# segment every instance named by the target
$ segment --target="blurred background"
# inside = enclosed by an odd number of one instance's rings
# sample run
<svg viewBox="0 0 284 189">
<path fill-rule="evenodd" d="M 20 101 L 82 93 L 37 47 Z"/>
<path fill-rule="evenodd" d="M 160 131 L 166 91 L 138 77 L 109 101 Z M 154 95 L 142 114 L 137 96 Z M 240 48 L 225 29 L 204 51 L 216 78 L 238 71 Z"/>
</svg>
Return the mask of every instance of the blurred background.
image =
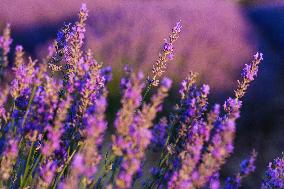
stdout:
<svg viewBox="0 0 284 189">
<path fill-rule="evenodd" d="M 130 64 L 137 70 L 142 69 L 146 74 L 150 73 L 151 65 L 155 62 L 164 39 L 168 36 L 172 28 L 178 20 L 182 21 L 183 28 L 180 38 L 176 43 L 175 50 L 175 58 L 168 66 L 167 75 L 175 81 L 174 89 L 178 89 L 178 83 L 191 71 L 199 72 L 200 82 L 208 83 L 211 87 L 211 94 L 210 101 L 222 103 L 229 95 L 233 95 L 233 91 L 236 86 L 236 81 L 240 76 L 243 65 L 251 61 L 256 51 L 264 52 L 264 62 L 260 65 L 259 76 L 251 86 L 244 100 L 241 116 L 238 122 L 237 136 L 235 142 L 235 151 L 223 168 L 222 176 L 232 176 L 237 172 L 239 163 L 250 153 L 253 148 L 258 151 L 257 168 L 254 174 L 244 180 L 242 188 L 259 188 L 264 171 L 269 162 L 284 151 L 284 31 L 284 0 L 174 0 L 115 0 L 87 0 L 83 1 L 75 0 L 0 0 L 0 29 L 2 30 L 7 22 L 11 24 L 13 43 L 12 48 L 17 44 L 23 45 L 28 55 L 41 59 L 47 55 L 47 46 L 56 36 L 57 31 L 62 27 L 63 23 L 74 22 L 77 18 L 77 14 L 82 2 L 86 2 L 90 11 L 87 23 L 87 47 L 91 47 L 95 52 L 97 60 L 113 67 L 113 80 L 110 84 L 110 100 L 108 113 L 111 121 L 119 107 L 119 79 L 122 75 L 123 65 Z M 177 101 L 178 95 L 177 90 L 173 90 L 166 104 L 170 110 Z"/>
</svg>

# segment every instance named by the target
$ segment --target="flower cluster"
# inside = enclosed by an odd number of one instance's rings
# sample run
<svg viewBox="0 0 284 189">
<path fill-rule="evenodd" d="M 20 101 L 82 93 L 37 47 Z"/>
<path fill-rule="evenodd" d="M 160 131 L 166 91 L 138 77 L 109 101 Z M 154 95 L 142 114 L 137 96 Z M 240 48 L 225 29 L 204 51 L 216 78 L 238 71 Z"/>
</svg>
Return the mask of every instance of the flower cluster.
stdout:
<svg viewBox="0 0 284 189">
<path fill-rule="evenodd" d="M 244 96 L 245 92 L 246 91 L 248 87 L 250 82 L 254 80 L 254 78 L 257 74 L 258 70 L 258 66 L 259 64 L 263 59 L 263 54 L 258 52 L 254 55 L 254 59 L 251 64 L 245 64 L 245 69 L 244 67 L 242 75 L 243 79 L 242 81 L 238 81 L 238 88 L 235 92 L 236 99 L 237 98 L 241 98 Z"/>
<path fill-rule="evenodd" d="M 176 112 L 172 117 L 169 123 L 170 131 L 167 142 L 165 146 L 167 150 L 162 155 L 159 166 L 160 170 L 159 178 L 151 183 L 150 187 L 159 186 L 163 181 L 167 179 L 168 175 L 172 175 L 167 188 L 201 188 L 217 173 L 233 151 L 233 145 L 236 129 L 236 120 L 240 115 L 240 109 L 242 104 L 240 92 L 237 92 L 234 98 L 229 97 L 224 104 L 224 114 L 220 115 L 220 105 L 216 104 L 210 112 L 206 113 L 208 104 L 207 99 L 209 92 L 209 87 L 205 84 L 198 90 L 196 83 L 197 74 L 191 73 L 189 77 L 183 81 L 180 89 L 181 101 L 177 108 Z M 237 91 L 242 91 L 243 95 L 251 81 L 245 75 L 242 81 L 239 82 Z M 253 67 L 253 76 L 257 75 L 258 65 L 262 59 L 262 55 L 257 54 L 254 61 L 248 66 Z M 243 86 L 239 83 L 244 83 Z"/>
<path fill-rule="evenodd" d="M 96 165 L 100 162 L 99 147 L 103 141 L 102 137 L 106 127 L 106 123 L 104 119 L 104 111 L 106 107 L 106 96 L 107 94 L 105 86 L 110 79 L 110 72 L 109 68 L 103 69 L 101 64 L 98 64 L 94 58 L 91 49 L 86 52 L 82 51 L 85 28 L 85 23 L 88 11 L 83 4 L 79 16 L 79 22 L 75 23 L 70 31 L 69 26 L 72 24 L 66 26 L 58 32 L 57 38 L 48 55 L 42 65 L 30 58 L 27 60 L 22 46 L 16 46 L 15 59 L 13 70 L 15 76 L 9 88 L 4 88 L 1 92 L 1 135 L 6 144 L 3 151 L 1 159 L 1 171 L 3 178 L 1 181 L 1 186 L 18 187 L 22 188 L 32 184 L 39 188 L 57 187 L 65 170 L 64 166 L 70 165 L 75 154 L 79 157 L 81 153 L 84 157 L 86 162 L 86 176 L 88 180 L 91 174 L 90 170 L 96 170 Z M 72 82 L 67 81 L 65 76 L 69 74 L 68 70 L 61 70 L 62 67 L 67 67 L 72 64 L 76 65 L 80 59 L 81 66 L 78 72 L 72 72 Z M 7 56 L 9 48 L 7 40 L 8 35 L 7 30 L 4 36 L 6 46 L 1 47 L 5 50 L 1 57 Z M 53 74 L 57 71 L 63 71 L 64 78 L 53 77 L 50 73 L 48 67 L 52 70 Z M 12 99 L 12 106 L 8 103 L 11 95 Z M 28 157 L 25 161 L 21 160 L 26 154 Z M 33 180 L 32 178 L 35 172 L 37 173 Z M 19 171 L 12 172 L 13 168 Z M 78 149 L 82 150 L 77 155 Z M 83 142 L 86 144 L 81 148 Z M 52 69 L 56 66 L 59 69 Z"/>
<path fill-rule="evenodd" d="M 284 187 L 284 186 L 284 154 L 282 158 L 279 158 L 279 157 L 273 160 L 273 162 L 270 162 L 266 171 L 265 174 L 262 184 L 262 189 L 282 188 Z"/>
<path fill-rule="evenodd" d="M 159 54 L 159 57 L 155 64 L 153 65 L 152 72 L 152 77 L 149 77 L 148 80 L 149 84 L 154 86 L 158 86 L 159 82 L 159 78 L 162 76 L 165 71 L 167 67 L 167 63 L 169 60 L 173 60 L 174 56 L 173 51 L 174 53 L 174 49 L 173 45 L 179 36 L 179 34 L 181 31 L 182 25 L 181 27 L 181 22 L 179 21 L 174 28 L 173 28 L 168 40 L 166 39 L 163 47 L 163 51 Z"/>
<path fill-rule="evenodd" d="M 152 136 L 150 129 L 152 126 L 152 122 L 156 116 L 157 112 L 161 110 L 161 105 L 164 99 L 167 95 L 168 91 L 171 86 L 171 80 L 164 78 L 161 83 L 161 85 L 158 90 L 156 95 L 151 98 L 151 102 L 148 104 L 144 104 L 141 111 L 136 112 L 136 115 L 134 115 L 132 123 L 130 123 L 129 128 L 126 136 L 120 136 L 119 143 L 114 142 L 114 146 L 123 146 L 123 149 L 121 150 L 123 158 L 121 164 L 121 169 L 118 175 L 116 182 L 116 188 L 130 188 L 132 183 L 133 176 L 140 168 L 145 152 L 147 148 L 150 143 Z"/>
<path fill-rule="evenodd" d="M 6 144 L 5 149 L 1 158 L 1 165 L 0 169 L 1 177 L 0 176 L 1 181 L 7 181 L 10 177 L 12 173 L 13 169 L 12 169 L 14 164 L 15 164 L 17 158 L 18 152 L 18 141 L 14 139 L 9 139 Z"/>
<path fill-rule="evenodd" d="M 149 92 L 142 72 L 135 73 L 129 66 L 125 68 L 125 76 L 121 80 L 121 106 L 116 115 L 113 125 L 115 130 L 110 140 L 104 137 L 108 128 L 107 113 L 107 85 L 111 78 L 111 69 L 97 62 L 91 49 L 84 51 L 85 23 L 89 12 L 83 3 L 79 15 L 79 21 L 74 24 L 69 24 L 59 31 L 56 39 L 43 63 L 26 57 L 22 46 L 16 46 L 15 61 L 12 69 L 14 77 L 9 87 L 5 86 L 0 92 L 0 142 L 4 144 L 1 148 L 0 165 L 0 188 L 109 188 L 129 189 L 137 186 L 141 182 L 135 182 L 145 175 L 148 152 L 159 154 L 159 163 L 151 162 L 155 167 L 151 168 L 152 177 L 142 183 L 144 188 L 202 188 L 206 186 L 216 189 L 221 186 L 219 170 L 233 151 L 236 131 L 236 120 L 240 117 L 241 99 L 250 83 L 257 74 L 259 64 L 262 60 L 262 53 L 257 53 L 252 63 L 246 65 L 234 97 L 230 97 L 224 102 L 223 111 L 218 103 L 211 106 L 208 101 L 210 87 L 204 84 L 200 86 L 197 81 L 198 74 L 190 72 L 188 76 L 181 84 L 180 91 L 180 100 L 175 109 L 170 116 L 159 117 L 163 110 L 163 103 L 168 94 L 172 84 L 171 80 L 165 77 L 159 82 L 161 76 L 166 69 L 166 61 L 173 59 L 173 44 L 178 37 L 181 30 L 180 21 L 174 28 L 169 38 L 164 44 L 162 52 L 153 68 L 153 75 L 150 86 L 158 86 L 149 99 L 145 98 Z M 263 186 L 283 187 L 283 160 L 277 159 L 274 163 L 269 165 Z M 242 162 L 240 172 L 233 178 L 227 179 L 227 188 L 240 188 L 240 181 L 254 171 L 255 151 L 250 158 Z M 0 47 L 4 50 L 0 57 L 5 59 L 10 49 L 9 26 L 0 42 Z M 63 73 L 52 77 L 58 72 Z"/>
<path fill-rule="evenodd" d="M 252 154 L 251 155 L 248 159 L 243 160 L 240 165 L 240 171 L 235 177 L 235 178 L 228 177 L 226 181 L 226 185 L 225 188 L 228 189 L 232 189 L 239 188 L 241 186 L 241 182 L 243 178 L 247 177 L 250 173 L 254 172 L 256 167 L 254 166 L 257 155 L 257 153 L 253 150 Z"/>
</svg>

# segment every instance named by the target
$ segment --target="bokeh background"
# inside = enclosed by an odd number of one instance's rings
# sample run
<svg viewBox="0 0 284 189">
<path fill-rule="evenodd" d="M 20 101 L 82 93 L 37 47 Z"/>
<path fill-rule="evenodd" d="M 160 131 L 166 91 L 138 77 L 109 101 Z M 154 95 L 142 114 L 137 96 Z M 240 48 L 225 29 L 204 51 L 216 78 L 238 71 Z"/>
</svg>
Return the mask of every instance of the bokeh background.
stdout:
<svg viewBox="0 0 284 189">
<path fill-rule="evenodd" d="M 17 44 L 23 45 L 28 55 L 41 59 L 47 54 L 47 45 L 56 37 L 56 33 L 64 23 L 77 20 L 77 13 L 82 2 L 86 2 L 90 11 L 87 23 L 87 47 L 91 47 L 95 52 L 97 60 L 113 67 L 113 79 L 109 87 L 110 91 L 108 116 L 111 121 L 119 107 L 119 79 L 122 75 L 123 65 L 130 64 L 137 70 L 142 69 L 146 75 L 150 72 L 151 66 L 155 61 L 164 39 L 178 20 L 182 21 L 183 29 L 180 37 L 175 46 L 175 60 L 168 65 L 167 75 L 174 80 L 175 85 L 174 89 L 178 89 L 178 84 L 186 75 L 190 71 L 200 72 L 200 81 L 211 85 L 211 94 L 210 101 L 222 103 L 228 95 L 232 95 L 242 68 L 244 64 L 250 62 L 254 53 L 258 51 L 264 52 L 264 61 L 259 70 L 259 76 L 249 89 L 244 101 L 241 116 L 238 122 L 237 137 L 235 141 L 235 151 L 223 168 L 222 176 L 233 176 L 237 171 L 238 165 L 254 148 L 259 154 L 257 161 L 257 168 L 254 174 L 244 180 L 242 188 L 259 188 L 264 171 L 269 161 L 278 156 L 284 151 L 284 0 L 163 0 L 88 0 L 84 1 L 74 0 L 0 0 L 0 30 L 7 22 L 11 24 L 13 41 L 13 47 Z M 178 95 L 177 91 L 173 90 L 166 104 L 168 112 L 176 102 Z"/>
</svg>

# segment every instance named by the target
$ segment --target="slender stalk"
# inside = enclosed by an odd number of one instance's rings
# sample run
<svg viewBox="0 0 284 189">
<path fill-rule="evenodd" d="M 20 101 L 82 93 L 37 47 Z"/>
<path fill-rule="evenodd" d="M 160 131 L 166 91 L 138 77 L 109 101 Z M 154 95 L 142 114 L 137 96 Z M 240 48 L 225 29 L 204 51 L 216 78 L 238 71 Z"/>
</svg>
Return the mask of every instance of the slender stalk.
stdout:
<svg viewBox="0 0 284 189">
<path fill-rule="evenodd" d="M 34 99 L 35 93 L 37 89 L 37 88 L 36 84 L 33 88 L 30 99 L 29 98 L 29 102 L 27 107 L 23 120 L 21 128 L 22 127 L 23 128 L 25 124 L 29 111 L 29 110 Z"/>
<path fill-rule="evenodd" d="M 95 185 L 97 189 L 98 188 L 101 188 L 102 186 L 101 184 L 105 183 L 104 182 L 105 177 L 108 175 L 108 171 L 110 170 L 109 167 L 112 166 L 113 168 L 113 163 L 116 158 L 117 157 L 113 154 L 112 154 L 109 159 L 109 162 L 105 161 L 104 170 L 101 177 L 99 177 L 97 182 L 92 182 L 90 186 L 90 188 L 94 188 Z M 107 156 L 106 157 L 107 159 Z"/>
<path fill-rule="evenodd" d="M 26 162 L 25 170 L 24 173 L 23 177 L 22 177 L 20 182 L 21 184 L 20 183 L 20 188 L 23 188 L 25 185 L 29 169 L 29 165 L 32 154 L 33 149 L 34 145 L 34 141 L 33 141 L 30 148 L 27 161 Z"/>
<path fill-rule="evenodd" d="M 39 155 L 36 161 L 31 170 L 27 176 L 27 180 L 28 178 L 29 180 L 32 175 L 34 171 L 38 165 L 39 163 L 42 159 L 42 154 L 39 154 Z M 26 184 L 25 182 L 24 186 L 25 188 L 25 184 Z"/>
<path fill-rule="evenodd" d="M 166 151 L 166 148 L 168 145 L 172 136 L 173 126 L 171 130 L 171 131 L 168 135 L 162 151 L 161 158 L 159 162 L 159 168 L 163 168 L 162 167 L 169 157 L 170 155 L 168 151 Z M 162 179 L 161 179 L 163 175 L 162 171 L 157 179 L 157 180 L 152 179 L 152 181 L 149 187 L 147 188 L 153 188 L 158 180 L 160 186 L 161 182 Z M 177 138 L 175 142 L 175 146 L 179 141 L 179 138 Z M 169 169 L 167 168 L 167 166 L 165 170 Z"/>
<path fill-rule="evenodd" d="M 15 124 L 15 119 L 13 115 L 15 108 L 15 101 L 13 101 L 12 112 L 11 110 L 12 114 L 11 117 L 12 115 L 11 125 L 12 130 Z M 14 129 L 14 134 L 16 134 L 16 126 Z M 8 125 L 9 121 L 8 121 L 6 125 Z M 4 130 L 4 129 L 3 128 L 3 130 Z"/>
<path fill-rule="evenodd" d="M 140 107 L 142 107 L 143 104 L 147 96 L 151 89 L 152 85 L 153 84 L 149 84 L 148 87 L 147 87 L 145 92 L 144 93 L 143 98 L 142 98 Z"/>
<path fill-rule="evenodd" d="M 53 189 L 55 189 L 56 188 L 64 173 L 66 169 L 72 160 L 74 156 L 79 149 L 80 146 L 78 146 L 77 149 L 75 149 L 71 155 L 70 155 L 63 168 L 59 175 L 56 179 L 52 188 Z"/>
</svg>

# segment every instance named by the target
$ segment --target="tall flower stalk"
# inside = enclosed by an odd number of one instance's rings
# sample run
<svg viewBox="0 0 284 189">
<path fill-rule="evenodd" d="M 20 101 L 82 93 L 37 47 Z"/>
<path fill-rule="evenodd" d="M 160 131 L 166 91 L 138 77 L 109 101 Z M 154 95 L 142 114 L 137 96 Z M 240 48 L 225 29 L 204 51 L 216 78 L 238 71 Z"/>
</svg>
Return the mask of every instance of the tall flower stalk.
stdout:
<svg viewBox="0 0 284 189">
<path fill-rule="evenodd" d="M 171 82 L 168 78 L 164 78 L 161 83 L 161 85 L 158 90 L 157 94 L 152 97 L 150 104 L 144 104 L 141 111 L 138 111 L 134 116 L 133 114 L 133 119 L 128 128 L 124 127 L 126 133 L 119 133 L 118 137 L 114 137 L 114 142 L 113 142 L 116 155 L 122 156 L 121 168 L 116 179 L 115 184 L 115 188 L 131 188 L 134 174 L 138 172 L 141 167 L 141 163 L 144 157 L 146 149 L 150 143 L 152 136 L 150 129 L 152 126 L 152 122 L 156 116 L 157 112 L 161 110 L 160 109 L 161 104 L 166 96 L 168 91 L 171 86 Z M 136 85 L 132 86 L 131 83 L 127 88 L 125 92 L 124 96 L 128 96 L 127 91 L 134 91 L 133 88 Z M 139 105 L 139 101 L 136 101 L 136 104 Z M 134 82 L 139 79 L 132 78 L 136 80 L 132 81 Z M 135 98 L 135 95 L 130 95 L 134 98 Z M 119 130 L 120 128 L 119 124 L 118 126 Z"/>
<path fill-rule="evenodd" d="M 152 86 L 158 86 L 160 78 L 166 70 L 167 66 L 167 62 L 174 59 L 174 44 L 179 37 L 179 35 L 181 31 L 182 26 L 181 25 L 181 21 L 178 21 L 172 30 L 172 32 L 167 40 L 166 38 L 164 43 L 162 51 L 159 54 L 159 56 L 155 63 L 152 67 L 152 75 L 147 77 L 147 83 L 148 85 L 142 99 L 141 103 L 142 105 L 144 101 Z"/>
</svg>

